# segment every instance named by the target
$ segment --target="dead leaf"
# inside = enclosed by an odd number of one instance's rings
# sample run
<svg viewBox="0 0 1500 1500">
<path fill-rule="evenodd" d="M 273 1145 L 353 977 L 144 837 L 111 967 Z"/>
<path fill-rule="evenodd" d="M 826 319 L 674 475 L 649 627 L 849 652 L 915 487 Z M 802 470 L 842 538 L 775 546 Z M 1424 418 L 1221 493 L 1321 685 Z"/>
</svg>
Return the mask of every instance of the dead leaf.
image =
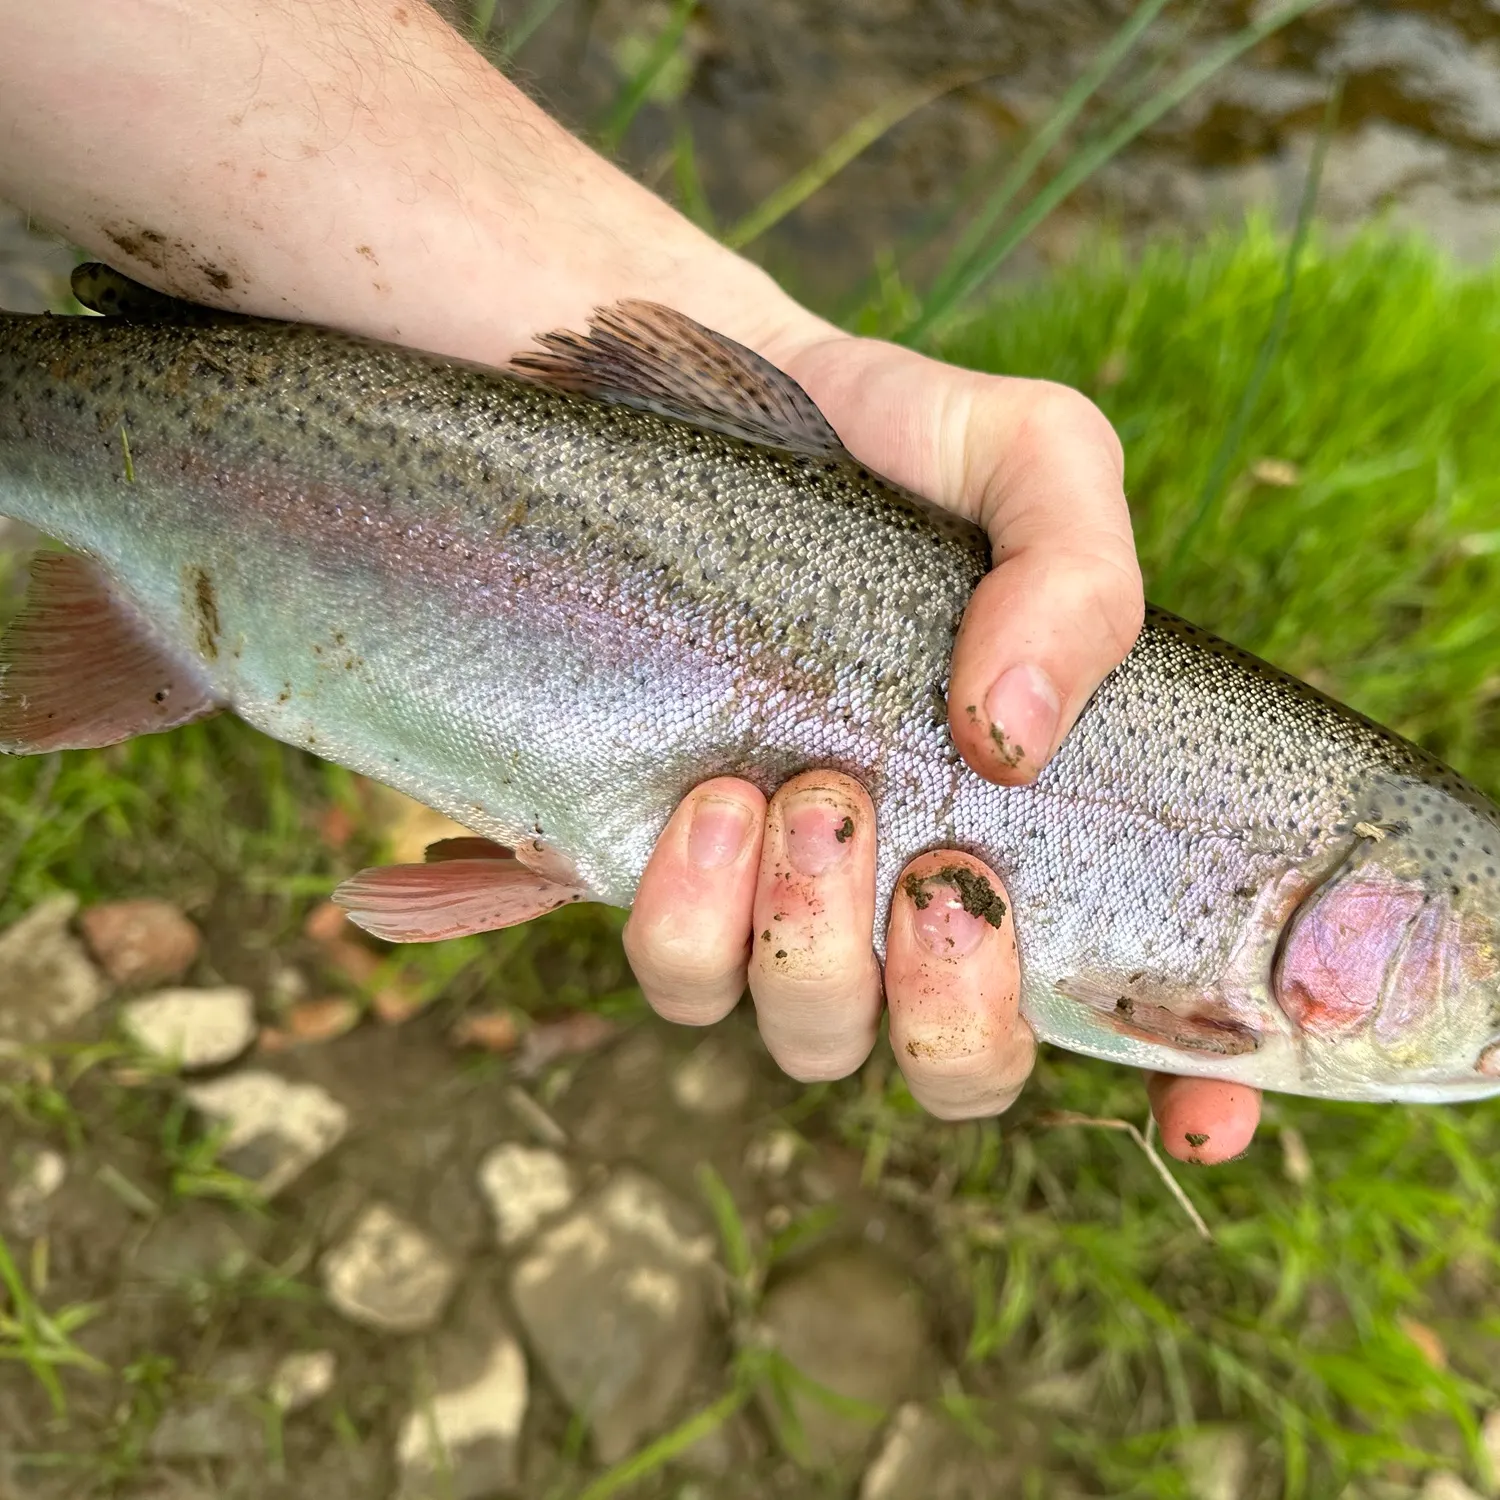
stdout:
<svg viewBox="0 0 1500 1500">
<path fill-rule="evenodd" d="M 295 1042 L 320 1042 L 330 1040 L 346 1033 L 357 1025 L 361 1017 L 361 1008 L 352 1000 L 337 995 L 299 1002 L 290 1007 L 284 1017 L 285 1028 Z"/>
<path fill-rule="evenodd" d="M 504 1054 L 513 1051 L 520 1040 L 521 1033 L 515 1015 L 508 1011 L 469 1013 L 461 1017 L 449 1033 L 449 1039 L 455 1046 L 474 1047 L 493 1053 Z"/>
<path fill-rule="evenodd" d="M 1445 1346 L 1439 1335 L 1429 1326 L 1404 1315 L 1397 1317 L 1397 1325 L 1416 1347 L 1426 1362 L 1435 1370 L 1442 1371 L 1448 1368 L 1448 1358 Z"/>
<path fill-rule="evenodd" d="M 1264 457 L 1255 461 L 1250 468 L 1250 476 L 1255 482 L 1269 487 L 1286 488 L 1294 487 L 1301 482 L 1302 477 L 1300 469 L 1297 465 L 1287 460 L 1270 457 Z"/>
</svg>

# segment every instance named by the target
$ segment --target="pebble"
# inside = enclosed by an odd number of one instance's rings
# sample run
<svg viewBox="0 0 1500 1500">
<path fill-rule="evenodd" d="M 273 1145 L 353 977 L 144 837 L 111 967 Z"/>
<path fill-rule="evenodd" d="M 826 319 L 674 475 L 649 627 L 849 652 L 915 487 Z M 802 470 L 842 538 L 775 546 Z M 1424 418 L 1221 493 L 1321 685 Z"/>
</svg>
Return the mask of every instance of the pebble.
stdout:
<svg viewBox="0 0 1500 1500">
<path fill-rule="evenodd" d="M 356 1001 L 340 996 L 330 996 L 322 998 L 300 1001 L 287 1009 L 283 1018 L 284 1028 L 291 1038 L 298 1042 L 321 1042 L 334 1039 L 353 1029 L 360 1021 L 362 1012 Z"/>
<path fill-rule="evenodd" d="M 624 1169 L 569 1215 L 542 1232 L 511 1277 L 512 1300 L 531 1347 L 554 1386 L 587 1423 L 599 1461 L 611 1464 L 635 1450 L 676 1415 L 704 1356 L 711 1329 L 713 1238 L 699 1232 L 684 1208 L 650 1177 Z"/>
<path fill-rule="evenodd" d="M 163 1460 L 227 1459 L 245 1462 L 264 1450 L 264 1423 L 255 1398 L 264 1381 L 268 1355 L 261 1350 L 232 1350 L 219 1354 L 201 1380 L 193 1382 L 194 1397 L 167 1409 L 153 1430 L 148 1447 L 153 1457 Z"/>
<path fill-rule="evenodd" d="M 187 1088 L 188 1101 L 210 1118 L 229 1127 L 221 1153 L 226 1165 L 252 1180 L 267 1198 L 275 1195 L 340 1142 L 349 1127 L 346 1108 L 317 1085 L 293 1083 L 267 1070 L 247 1069 Z"/>
<path fill-rule="evenodd" d="M 1457 1475 L 1447 1471 L 1441 1471 L 1429 1475 L 1424 1482 L 1420 1491 L 1420 1500 L 1484 1500 L 1480 1495 Z"/>
<path fill-rule="evenodd" d="M 777 1127 L 751 1141 L 745 1153 L 745 1168 L 752 1176 L 773 1180 L 785 1177 L 797 1159 L 806 1149 L 805 1141 L 795 1131 L 782 1127 Z"/>
<path fill-rule="evenodd" d="M 6 1219 L 17 1234 L 24 1238 L 33 1238 L 41 1234 L 45 1228 L 47 1203 L 61 1187 L 67 1176 L 67 1161 L 60 1153 L 49 1148 L 39 1148 L 21 1168 L 15 1180 L 5 1194 Z"/>
<path fill-rule="evenodd" d="M 475 1369 L 462 1379 L 445 1378 L 444 1364 L 453 1363 L 451 1355 L 440 1351 L 434 1362 L 437 1368 L 437 1390 L 408 1413 L 399 1430 L 395 1456 L 400 1473 L 399 1500 L 473 1500 L 511 1489 L 517 1481 L 519 1438 L 529 1398 L 526 1360 L 515 1334 L 503 1329 L 489 1334 L 489 1343 Z"/>
<path fill-rule="evenodd" d="M 349 1320 L 385 1332 L 411 1333 L 431 1328 L 438 1322 L 456 1284 L 459 1270 L 431 1238 L 380 1202 L 368 1206 L 340 1242 L 326 1253 L 321 1264 L 322 1281 L 332 1305 Z"/>
<path fill-rule="evenodd" d="M 242 987 L 229 986 L 203 989 L 165 989 L 126 1003 L 120 1012 L 123 1030 L 139 1047 L 161 1062 L 190 1072 L 231 1062 L 248 1048 L 256 1036 L 253 996 Z"/>
<path fill-rule="evenodd" d="M 1253 1454 L 1250 1434 L 1243 1429 L 1231 1426 L 1204 1427 L 1183 1437 L 1178 1444 L 1179 1459 L 1187 1493 L 1194 1500 L 1240 1500 L 1250 1479 Z"/>
<path fill-rule="evenodd" d="M 734 1114 L 743 1108 L 749 1098 L 753 1079 L 749 1062 L 744 1053 L 722 1037 L 713 1036 L 705 1040 L 676 1067 L 671 1078 L 671 1094 L 677 1105 L 687 1113 L 707 1117 L 720 1117 Z"/>
<path fill-rule="evenodd" d="M 856 1247 L 825 1254 L 796 1269 L 771 1287 L 762 1304 L 761 1320 L 769 1340 L 796 1369 L 827 1390 L 884 1415 L 904 1399 L 917 1394 L 934 1361 L 923 1309 L 911 1282 L 877 1253 Z M 837 1410 L 805 1391 L 795 1389 L 789 1397 L 801 1438 L 789 1445 L 812 1469 L 838 1468 L 863 1455 L 873 1438 L 873 1423 L 845 1410 Z M 767 1419 L 778 1425 L 781 1414 L 767 1406 Z"/>
<path fill-rule="evenodd" d="M 272 1374 L 267 1390 L 268 1399 L 276 1409 L 285 1415 L 300 1411 L 322 1397 L 332 1388 L 337 1372 L 337 1356 L 329 1349 L 291 1353 L 280 1360 Z"/>
<path fill-rule="evenodd" d="M 1500 1479 L 1500 1406 L 1488 1412 L 1482 1422 L 1480 1430 L 1480 1443 L 1497 1478 Z"/>
<path fill-rule="evenodd" d="M 86 909 L 79 918 L 80 931 L 92 954 L 113 982 L 126 987 L 168 984 L 182 978 L 196 960 L 201 949 L 201 933 L 175 905 L 163 900 L 145 898 L 104 903 Z"/>
<path fill-rule="evenodd" d="M 486 1155 L 479 1169 L 479 1187 L 494 1217 L 500 1246 L 511 1247 L 530 1237 L 544 1221 L 566 1208 L 576 1195 L 571 1172 L 565 1160 L 555 1151 L 506 1142 Z"/>
<path fill-rule="evenodd" d="M 0 1038 L 30 1045 L 58 1036 L 93 1011 L 103 1000 L 107 987 L 104 976 L 89 959 L 82 945 L 67 929 L 77 906 L 77 898 L 69 894 L 46 899 L 0 934 Z"/>
</svg>

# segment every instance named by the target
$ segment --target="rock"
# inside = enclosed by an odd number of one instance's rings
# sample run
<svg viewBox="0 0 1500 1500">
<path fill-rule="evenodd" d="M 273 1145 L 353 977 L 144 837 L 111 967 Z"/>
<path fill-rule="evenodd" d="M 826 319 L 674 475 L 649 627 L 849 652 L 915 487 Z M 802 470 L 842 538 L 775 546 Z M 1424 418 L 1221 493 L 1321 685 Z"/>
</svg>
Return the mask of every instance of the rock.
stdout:
<svg viewBox="0 0 1500 1500">
<path fill-rule="evenodd" d="M 123 986 L 142 986 L 166 984 L 181 979 L 193 965 L 201 949 L 201 937 L 196 927 L 177 907 L 166 901 L 148 898 L 104 903 L 85 910 L 79 918 L 79 928 L 90 951 L 112 981 Z"/>
<path fill-rule="evenodd" d="M 369 1204 L 340 1243 L 326 1253 L 321 1264 L 322 1280 L 332 1305 L 348 1319 L 383 1332 L 416 1332 L 436 1325 L 457 1282 L 457 1267 L 427 1235 L 398 1216 L 384 1203 Z"/>
<path fill-rule="evenodd" d="M 337 1374 L 337 1356 L 329 1349 L 291 1353 L 280 1360 L 272 1374 L 267 1390 L 267 1397 L 275 1408 L 284 1414 L 292 1414 L 315 1402 L 331 1389 Z"/>
<path fill-rule="evenodd" d="M 789 1396 L 794 1423 L 788 1431 L 783 1414 L 768 1407 L 767 1416 L 783 1433 L 791 1454 L 812 1468 L 838 1468 L 865 1453 L 877 1422 L 902 1399 L 916 1394 L 931 1364 L 930 1335 L 913 1285 L 883 1259 L 862 1248 L 828 1252 L 794 1271 L 770 1288 L 760 1312 L 769 1339 L 797 1370 L 834 1395 L 870 1408 L 870 1421 L 817 1400 L 814 1393 L 798 1388 Z"/>
<path fill-rule="evenodd" d="M 59 1152 L 46 1148 L 39 1148 L 17 1164 L 16 1175 L 5 1196 L 6 1219 L 12 1229 L 23 1238 L 33 1238 L 41 1234 L 46 1226 L 46 1211 L 48 1202 L 61 1187 L 67 1176 L 67 1161 Z"/>
<path fill-rule="evenodd" d="M 751 1141 L 745 1153 L 745 1168 L 753 1176 L 773 1180 L 785 1177 L 797 1158 L 806 1152 L 806 1144 L 796 1132 L 784 1127 L 777 1127 Z"/>
<path fill-rule="evenodd" d="M 1190 1500 L 1238 1500 L 1247 1490 L 1253 1455 L 1250 1434 L 1241 1428 L 1220 1426 L 1203 1428 L 1182 1438 L 1178 1445 L 1180 1464 Z"/>
<path fill-rule="evenodd" d="M 1459 1477 L 1447 1470 L 1428 1475 L 1420 1491 L 1420 1500 L 1482 1500 L 1481 1496 Z"/>
<path fill-rule="evenodd" d="M 492 1319 L 481 1319 L 477 1328 L 466 1321 L 466 1332 L 434 1353 L 435 1391 L 424 1396 L 404 1419 L 397 1438 L 396 1460 L 400 1473 L 398 1500 L 473 1500 L 511 1489 L 517 1483 L 519 1440 L 528 1400 L 527 1368 L 522 1349 L 515 1335 Z"/>
<path fill-rule="evenodd" d="M 679 1107 L 691 1114 L 710 1117 L 730 1115 L 742 1109 L 749 1097 L 752 1083 L 751 1067 L 744 1053 L 722 1036 L 708 1038 L 677 1066 L 671 1078 L 671 1094 Z"/>
<path fill-rule="evenodd" d="M 1480 1434 L 1481 1445 L 1488 1459 L 1492 1471 L 1500 1481 L 1500 1407 L 1496 1407 L 1486 1414 L 1481 1425 Z"/>
<path fill-rule="evenodd" d="M 228 986 L 209 989 L 168 988 L 126 1003 L 120 1012 L 123 1029 L 138 1046 L 163 1063 L 189 1071 L 216 1066 L 232 1061 L 249 1047 L 256 1034 L 253 998 L 247 989 Z"/>
<path fill-rule="evenodd" d="M 186 1201 L 173 1206 L 172 1212 L 155 1218 L 130 1254 L 127 1269 L 133 1279 L 170 1284 L 232 1281 L 246 1272 L 270 1229 L 267 1216 L 233 1212 L 208 1201 Z"/>
<path fill-rule="evenodd" d="M 1461 136 L 1481 145 L 1500 144 L 1500 74 L 1483 49 L 1473 46 L 1459 31 L 1430 18 L 1414 15 L 1357 14 L 1342 24 L 1336 44 L 1320 59 L 1323 69 L 1352 75 L 1390 73 L 1400 77 L 1402 92 L 1410 99 L 1427 103 L 1436 115 L 1443 133 Z"/>
<path fill-rule="evenodd" d="M 323 1042 L 335 1039 L 356 1027 L 362 1016 L 361 1008 L 355 1001 L 338 995 L 300 1001 L 286 1009 L 283 1019 L 284 1028 L 294 1042 Z"/>
<path fill-rule="evenodd" d="M 262 1421 L 251 1403 L 242 1398 L 223 1396 L 214 1399 L 171 1408 L 164 1413 L 152 1433 L 149 1445 L 150 1455 L 160 1460 L 243 1458 L 258 1451 L 262 1441 Z"/>
<path fill-rule="evenodd" d="M 348 1130 L 348 1113 L 342 1105 L 316 1085 L 292 1083 L 269 1071 L 247 1069 L 190 1087 L 185 1093 L 190 1102 L 207 1116 L 230 1127 L 221 1153 L 226 1165 L 254 1181 L 265 1196 L 273 1196 L 334 1147 Z"/>
<path fill-rule="evenodd" d="M 588 1423 L 599 1460 L 610 1464 L 635 1449 L 675 1415 L 701 1358 L 710 1329 L 712 1237 L 699 1233 L 684 1209 L 653 1180 L 628 1169 L 617 1174 L 598 1193 L 540 1235 L 511 1278 L 512 1298 L 530 1344 L 555 1387 Z"/>
<path fill-rule="evenodd" d="M 511 1247 L 530 1236 L 546 1220 L 570 1205 L 575 1191 L 569 1166 L 558 1153 L 544 1148 L 535 1148 L 509 1142 L 493 1149 L 480 1165 L 478 1185 L 494 1216 L 500 1246 Z"/>
<path fill-rule="evenodd" d="M 104 977 L 89 959 L 82 945 L 68 932 L 68 924 L 78 906 L 76 897 L 64 895 L 44 900 L 0 935 L 0 1039 L 33 1045 L 61 1034 L 97 1008 L 107 991 Z"/>
<path fill-rule="evenodd" d="M 264 1426 L 256 1397 L 264 1382 L 269 1355 L 261 1350 L 232 1350 L 220 1355 L 201 1380 L 194 1383 L 195 1398 L 167 1409 L 152 1432 L 149 1447 L 153 1457 L 164 1460 L 217 1459 L 248 1459 L 263 1451 Z"/>
</svg>

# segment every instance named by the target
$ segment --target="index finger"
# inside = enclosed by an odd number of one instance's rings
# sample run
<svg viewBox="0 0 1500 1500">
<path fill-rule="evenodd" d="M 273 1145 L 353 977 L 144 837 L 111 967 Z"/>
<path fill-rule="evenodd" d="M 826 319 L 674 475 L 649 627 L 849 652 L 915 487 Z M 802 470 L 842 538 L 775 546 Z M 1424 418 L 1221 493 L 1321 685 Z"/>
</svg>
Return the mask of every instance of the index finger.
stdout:
<svg viewBox="0 0 1500 1500">
<path fill-rule="evenodd" d="M 982 580 L 969 605 L 954 648 L 949 691 L 950 727 L 955 743 L 972 769 L 998 783 L 1017 784 L 1034 779 L 1104 677 L 1124 658 L 1140 629 L 1145 605 L 1123 485 L 1123 452 L 1104 413 L 1079 392 L 1052 382 L 982 374 L 959 369 L 879 341 L 836 337 L 800 349 L 789 368 L 828 413 L 851 451 L 890 478 L 986 528 L 996 567 Z"/>
</svg>

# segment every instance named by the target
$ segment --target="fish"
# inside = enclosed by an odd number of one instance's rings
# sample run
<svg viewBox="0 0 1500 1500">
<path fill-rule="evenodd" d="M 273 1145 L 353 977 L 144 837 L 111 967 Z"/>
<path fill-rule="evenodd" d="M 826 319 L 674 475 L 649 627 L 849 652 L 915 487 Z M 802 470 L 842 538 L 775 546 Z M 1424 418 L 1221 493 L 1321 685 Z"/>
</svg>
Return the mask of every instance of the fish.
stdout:
<svg viewBox="0 0 1500 1500">
<path fill-rule="evenodd" d="M 974 774 L 954 748 L 945 697 L 955 628 L 992 555 L 983 533 L 858 463 L 801 387 L 755 353 L 667 308 L 642 302 L 598 310 L 584 331 L 551 333 L 499 370 L 323 328 L 200 309 L 88 266 L 74 284 L 96 317 L 0 315 L 0 510 L 63 544 L 36 557 L 24 606 L 0 645 L 0 750 L 17 754 L 103 746 L 228 710 L 259 730 L 405 792 L 472 831 L 414 863 L 360 872 L 336 893 L 354 921 L 389 941 L 432 941 L 509 924 L 581 900 L 629 906 L 657 836 L 680 798 L 711 776 L 740 775 L 769 793 L 800 770 L 831 767 L 860 779 L 877 810 L 877 950 L 904 862 L 932 848 L 971 851 L 1003 879 L 1020 942 L 1021 1012 L 1043 1042 L 1127 1065 L 1336 1099 L 1437 1104 L 1500 1093 L 1500 808 L 1424 750 L 1195 625 L 1151 606 L 1136 645 L 1101 685 L 1034 785 L 1002 788 Z M 999 893 L 974 897 L 993 916 Z"/>
</svg>

